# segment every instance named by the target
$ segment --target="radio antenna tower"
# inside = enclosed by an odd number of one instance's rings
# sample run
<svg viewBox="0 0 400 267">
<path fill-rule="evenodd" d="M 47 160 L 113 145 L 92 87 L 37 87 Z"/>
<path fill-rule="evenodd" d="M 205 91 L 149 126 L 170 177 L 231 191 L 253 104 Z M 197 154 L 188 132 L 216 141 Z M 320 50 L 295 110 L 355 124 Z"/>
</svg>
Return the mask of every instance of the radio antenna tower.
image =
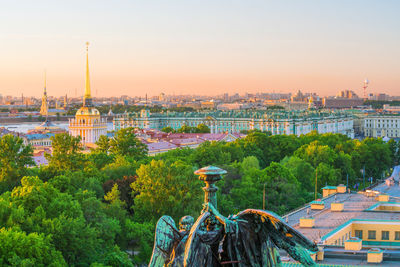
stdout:
<svg viewBox="0 0 400 267">
<path fill-rule="evenodd" d="M 365 79 L 363 87 L 364 100 L 367 100 L 366 90 L 368 86 L 369 82 L 369 80 L 367 79 Z"/>
</svg>

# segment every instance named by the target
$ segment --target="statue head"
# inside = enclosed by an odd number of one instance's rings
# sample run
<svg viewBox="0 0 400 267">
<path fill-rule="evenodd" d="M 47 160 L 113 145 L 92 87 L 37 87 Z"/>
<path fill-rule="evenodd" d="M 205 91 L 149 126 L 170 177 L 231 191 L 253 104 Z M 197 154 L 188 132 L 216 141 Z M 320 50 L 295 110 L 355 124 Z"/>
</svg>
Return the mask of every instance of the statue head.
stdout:
<svg viewBox="0 0 400 267">
<path fill-rule="evenodd" d="M 184 231 L 190 231 L 190 230 L 194 223 L 194 218 L 191 216 L 185 216 L 181 218 L 179 222 L 179 230 Z"/>
<path fill-rule="evenodd" d="M 216 218 L 214 218 L 216 217 L 212 215 L 208 217 L 205 221 L 205 223 L 207 231 L 211 231 L 215 229 L 215 225 L 216 226 L 218 222 Z"/>
</svg>

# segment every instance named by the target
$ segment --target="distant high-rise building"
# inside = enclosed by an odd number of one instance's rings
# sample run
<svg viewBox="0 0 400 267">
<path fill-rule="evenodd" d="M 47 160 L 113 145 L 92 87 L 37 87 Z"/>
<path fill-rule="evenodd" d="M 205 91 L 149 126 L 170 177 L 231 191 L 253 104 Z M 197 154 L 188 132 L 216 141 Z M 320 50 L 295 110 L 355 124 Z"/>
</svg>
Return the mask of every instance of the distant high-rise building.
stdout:
<svg viewBox="0 0 400 267">
<path fill-rule="evenodd" d="M 357 99 L 359 98 L 355 92 L 351 90 L 342 90 L 344 91 L 340 91 L 336 96 L 336 97 L 341 98 L 353 99 Z"/>
<path fill-rule="evenodd" d="M 93 105 L 92 101 L 90 85 L 89 72 L 88 51 L 88 47 L 89 43 L 86 43 L 86 69 L 85 90 L 82 107 L 76 112 L 75 119 L 70 119 L 69 124 L 69 133 L 73 136 L 80 136 L 82 144 L 93 144 L 98 140 L 100 136 L 106 134 L 107 126 L 106 124 L 107 122 L 106 118 L 101 118 L 100 113 Z"/>
<path fill-rule="evenodd" d="M 291 101 L 294 102 L 303 102 L 308 99 L 307 98 L 299 89 L 298 91 L 295 95 L 291 96 Z"/>
<path fill-rule="evenodd" d="M 159 96 L 159 101 L 163 102 L 164 100 L 165 102 L 165 94 L 163 93 L 162 92 Z"/>
<path fill-rule="evenodd" d="M 64 104 L 63 108 L 66 109 L 68 108 L 67 93 L 64 97 Z"/>
</svg>

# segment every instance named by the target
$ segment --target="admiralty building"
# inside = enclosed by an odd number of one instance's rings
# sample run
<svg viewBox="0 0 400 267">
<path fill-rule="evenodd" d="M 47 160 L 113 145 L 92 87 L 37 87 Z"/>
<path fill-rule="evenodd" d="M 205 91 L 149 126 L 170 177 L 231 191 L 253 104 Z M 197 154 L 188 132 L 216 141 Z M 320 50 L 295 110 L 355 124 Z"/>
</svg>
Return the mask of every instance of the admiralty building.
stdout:
<svg viewBox="0 0 400 267">
<path fill-rule="evenodd" d="M 151 113 L 144 108 L 141 112 L 124 113 L 114 118 L 113 123 L 114 130 L 117 130 L 128 127 L 135 127 L 145 129 L 155 129 L 160 130 L 165 127 L 171 127 L 176 130 L 180 128 L 184 125 L 195 127 L 200 124 L 204 124 L 208 126 L 212 133 L 235 133 L 243 131 L 257 129 L 263 131 L 269 131 L 273 134 L 284 134 L 288 135 L 292 134 L 299 135 L 306 134 L 312 131 L 317 131 L 320 133 L 340 133 L 348 136 L 354 138 L 353 121 L 353 115 L 343 112 L 293 111 L 225 111 L 175 112 Z"/>
</svg>

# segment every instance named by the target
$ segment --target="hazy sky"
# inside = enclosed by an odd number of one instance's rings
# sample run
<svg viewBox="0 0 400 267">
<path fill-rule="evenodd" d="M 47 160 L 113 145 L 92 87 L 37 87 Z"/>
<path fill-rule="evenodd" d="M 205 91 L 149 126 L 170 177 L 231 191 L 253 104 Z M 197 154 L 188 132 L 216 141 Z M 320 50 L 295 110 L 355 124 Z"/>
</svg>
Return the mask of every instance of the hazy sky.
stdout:
<svg viewBox="0 0 400 267">
<path fill-rule="evenodd" d="M 184 0 L 180 1 L 168 0 L 117 1 L 85 0 L 75 1 L 3 0 L 0 9 L 0 95 L 13 95 L 40 96 L 43 89 L 43 71 L 47 70 L 48 94 L 58 96 L 66 93 L 71 96 L 83 95 L 85 62 L 85 41 L 91 42 L 89 53 L 90 61 L 92 94 L 100 96 L 137 95 L 157 95 L 162 92 L 169 94 L 207 94 L 257 92 L 293 92 L 299 89 L 324 95 L 335 94 L 338 90 L 351 89 L 362 95 L 362 82 L 366 77 L 371 81 L 369 91 L 400 95 L 400 1 L 394 0 L 330 0 L 272 0 Z"/>
</svg>

